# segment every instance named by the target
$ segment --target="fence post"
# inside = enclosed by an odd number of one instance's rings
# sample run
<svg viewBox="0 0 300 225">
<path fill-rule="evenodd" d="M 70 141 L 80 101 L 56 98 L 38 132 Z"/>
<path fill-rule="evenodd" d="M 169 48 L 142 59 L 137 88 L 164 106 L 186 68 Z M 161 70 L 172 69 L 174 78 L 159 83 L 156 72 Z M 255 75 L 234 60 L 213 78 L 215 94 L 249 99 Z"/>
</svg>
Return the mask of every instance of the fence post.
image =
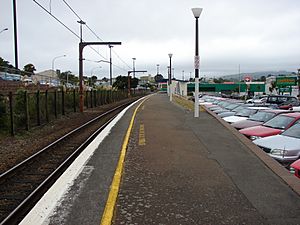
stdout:
<svg viewBox="0 0 300 225">
<path fill-rule="evenodd" d="M 92 109 L 93 107 L 93 90 L 90 90 L 90 101 L 91 105 L 90 103 Z"/>
<path fill-rule="evenodd" d="M 63 89 L 61 90 L 62 94 L 62 115 L 65 115 L 65 93 Z"/>
<path fill-rule="evenodd" d="M 98 91 L 94 90 L 94 106 L 97 107 L 97 92 Z"/>
<path fill-rule="evenodd" d="M 88 91 L 86 91 L 86 97 L 85 98 L 86 106 L 88 109 Z"/>
<path fill-rule="evenodd" d="M 25 115 L 26 123 L 25 127 L 26 125 L 26 130 L 29 131 L 30 122 L 28 121 L 30 121 L 29 114 L 28 99 L 28 94 L 26 90 L 24 93 L 25 109 Z"/>
<path fill-rule="evenodd" d="M 59 117 L 58 116 L 57 111 L 57 90 L 55 90 L 54 93 L 54 110 L 55 118 Z"/>
<path fill-rule="evenodd" d="M 76 92 L 74 87 L 73 92 L 73 111 L 76 112 Z"/>
<path fill-rule="evenodd" d="M 48 90 L 46 90 L 45 93 L 45 104 L 46 118 L 47 124 L 49 122 L 49 118 L 48 105 Z"/>
<path fill-rule="evenodd" d="M 40 91 L 38 90 L 36 94 L 36 103 L 37 117 L 37 125 L 39 126 L 41 125 L 40 118 Z"/>
<path fill-rule="evenodd" d="M 9 98 L 10 114 L 10 130 L 11 136 L 14 136 L 15 132 L 14 134 L 14 122 L 13 107 L 13 96 L 12 92 L 9 92 Z"/>
</svg>

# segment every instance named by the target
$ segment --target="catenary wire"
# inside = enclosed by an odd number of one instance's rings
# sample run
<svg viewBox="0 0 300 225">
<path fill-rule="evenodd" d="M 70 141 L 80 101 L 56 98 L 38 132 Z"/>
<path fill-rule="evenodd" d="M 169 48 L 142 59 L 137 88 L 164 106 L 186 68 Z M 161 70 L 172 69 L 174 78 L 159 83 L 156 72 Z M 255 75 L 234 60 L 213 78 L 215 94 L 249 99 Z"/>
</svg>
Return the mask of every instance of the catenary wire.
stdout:
<svg viewBox="0 0 300 225">
<path fill-rule="evenodd" d="M 35 0 L 32 1 L 35 3 L 47 13 L 63 26 L 70 32 L 78 38 L 80 39 L 80 36 L 78 35 L 70 28 L 55 16 L 50 12 L 43 6 L 38 2 Z M 62 1 L 68 6 L 68 7 L 76 16 L 79 20 L 83 20 L 81 18 L 72 8 L 65 0 Z M 116 53 L 117 52 L 113 50 L 113 53 L 117 56 L 119 60 L 123 63 L 130 69 L 132 68 Z M 87 24 L 85 24 L 88 29 L 100 40 L 103 41 Z M 94 48 L 91 46 L 89 46 L 91 49 L 95 51 L 98 55 L 102 57 L 102 58 L 107 60 L 107 58 L 101 54 Z M 112 64 L 113 66 L 118 68 L 124 71 L 128 71 L 127 70 L 115 64 Z"/>
</svg>

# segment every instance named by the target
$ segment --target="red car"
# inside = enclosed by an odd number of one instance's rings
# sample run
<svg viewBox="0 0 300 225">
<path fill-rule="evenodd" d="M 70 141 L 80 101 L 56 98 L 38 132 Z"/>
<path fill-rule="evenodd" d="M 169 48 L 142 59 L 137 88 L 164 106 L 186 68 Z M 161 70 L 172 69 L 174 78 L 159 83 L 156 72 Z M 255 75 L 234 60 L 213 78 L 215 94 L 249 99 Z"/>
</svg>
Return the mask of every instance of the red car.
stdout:
<svg viewBox="0 0 300 225">
<path fill-rule="evenodd" d="M 294 174 L 296 177 L 300 178 L 300 159 L 294 162 L 290 165 L 290 172 Z"/>
<path fill-rule="evenodd" d="M 256 113 L 252 115 L 246 120 L 236 122 L 231 124 L 234 127 L 239 130 L 242 129 L 250 127 L 252 127 L 260 125 L 268 121 L 279 114 L 286 113 L 290 112 L 287 110 L 279 110 L 273 109 L 275 110 L 263 110 Z"/>
<path fill-rule="evenodd" d="M 252 140 L 255 140 L 259 138 L 275 135 L 282 133 L 283 131 L 287 129 L 300 119 L 300 115 L 299 111 L 294 113 L 286 113 L 275 116 L 275 117 L 261 125 L 247 128 L 239 130 L 239 132 L 243 134 L 247 137 Z"/>
</svg>

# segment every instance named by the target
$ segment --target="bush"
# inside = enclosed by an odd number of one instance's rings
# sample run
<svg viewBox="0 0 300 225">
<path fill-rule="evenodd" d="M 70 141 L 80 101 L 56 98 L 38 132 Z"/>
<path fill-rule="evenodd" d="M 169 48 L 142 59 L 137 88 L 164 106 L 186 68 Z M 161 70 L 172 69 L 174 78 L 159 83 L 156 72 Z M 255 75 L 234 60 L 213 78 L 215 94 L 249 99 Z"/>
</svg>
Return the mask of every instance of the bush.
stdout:
<svg viewBox="0 0 300 225">
<path fill-rule="evenodd" d="M 7 131 L 8 131 L 9 127 L 9 118 L 7 112 L 7 100 L 4 96 L 0 94 L 0 132 L 3 133 Z"/>
</svg>

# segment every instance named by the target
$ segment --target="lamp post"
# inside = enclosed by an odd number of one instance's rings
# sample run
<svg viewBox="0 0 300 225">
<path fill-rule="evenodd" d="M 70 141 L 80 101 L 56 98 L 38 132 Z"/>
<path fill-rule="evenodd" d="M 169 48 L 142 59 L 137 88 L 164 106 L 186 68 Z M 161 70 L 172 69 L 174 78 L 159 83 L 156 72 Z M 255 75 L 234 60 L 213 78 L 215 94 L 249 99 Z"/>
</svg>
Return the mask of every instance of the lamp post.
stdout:
<svg viewBox="0 0 300 225">
<path fill-rule="evenodd" d="M 172 56 L 174 54 L 170 53 L 168 54 L 169 58 L 169 78 L 168 76 L 169 80 L 168 78 L 169 82 L 169 91 L 170 101 L 172 101 L 172 91 L 171 86 L 172 82 L 171 77 L 172 66 L 171 62 Z"/>
<path fill-rule="evenodd" d="M 132 58 L 133 62 L 133 78 L 135 78 L 135 62 L 136 58 Z"/>
<path fill-rule="evenodd" d="M 159 73 L 159 66 L 161 65 L 157 64 L 156 67 L 157 65 L 157 76 Z"/>
<path fill-rule="evenodd" d="M 194 59 L 195 75 L 195 102 L 194 113 L 194 117 L 199 117 L 199 67 L 200 61 L 199 57 L 198 44 L 198 20 L 201 14 L 202 10 L 202 8 L 192 8 L 192 11 L 194 16 L 196 20 L 196 24 L 195 31 L 196 29 L 195 40 L 195 55 Z"/>
<path fill-rule="evenodd" d="M 110 53 L 110 62 L 109 60 L 110 66 L 110 84 L 112 87 L 112 62 L 111 49 L 113 46 L 111 45 L 109 45 Z"/>
<path fill-rule="evenodd" d="M 61 56 L 57 56 L 53 58 L 52 63 L 52 71 L 51 72 L 53 78 L 54 76 L 54 66 L 55 60 L 59 58 L 66 57 L 66 55 L 59 55 Z M 50 79 L 50 84 L 51 82 L 51 77 Z"/>
<path fill-rule="evenodd" d="M 8 30 L 8 28 L 5 28 L 1 30 L 0 33 L 1 33 Z"/>
<path fill-rule="evenodd" d="M 239 98 L 240 96 L 241 89 L 240 85 L 241 81 L 240 70 L 240 63 L 239 65 L 239 69 L 238 67 L 239 71 Z"/>
</svg>

